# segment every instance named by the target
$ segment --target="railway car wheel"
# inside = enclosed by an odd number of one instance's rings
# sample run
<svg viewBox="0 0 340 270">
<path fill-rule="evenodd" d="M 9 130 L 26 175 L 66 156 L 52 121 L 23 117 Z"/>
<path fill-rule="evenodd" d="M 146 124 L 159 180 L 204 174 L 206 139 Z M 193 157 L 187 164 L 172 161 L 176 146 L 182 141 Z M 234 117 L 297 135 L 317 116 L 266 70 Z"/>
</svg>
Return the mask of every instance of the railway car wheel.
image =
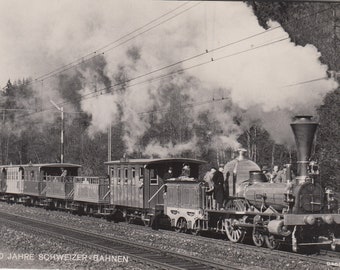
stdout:
<svg viewBox="0 0 340 270">
<path fill-rule="evenodd" d="M 127 216 L 129 215 L 125 216 L 125 222 L 129 224 L 132 224 L 133 222 L 133 218 L 132 220 L 131 216 Z"/>
<path fill-rule="evenodd" d="M 261 247 L 263 246 L 265 241 L 265 237 L 258 229 L 254 228 L 252 234 L 252 238 L 253 242 L 255 245 L 256 246 Z"/>
<path fill-rule="evenodd" d="M 196 220 L 193 226 L 193 229 L 191 230 L 190 231 L 191 234 L 194 235 L 200 235 L 201 231 L 200 230 L 199 224 L 199 220 Z"/>
<path fill-rule="evenodd" d="M 149 227 L 151 223 L 150 224 L 150 219 L 144 219 L 142 220 L 144 225 L 144 226 Z"/>
<path fill-rule="evenodd" d="M 178 219 L 175 229 L 176 232 L 183 232 L 183 233 L 187 232 L 187 222 L 185 218 L 182 217 Z"/>
<path fill-rule="evenodd" d="M 265 236 L 265 242 L 267 247 L 271 249 L 278 249 L 280 247 L 280 243 L 277 238 L 274 237 L 276 236 L 269 234 L 271 235 Z"/>
<path fill-rule="evenodd" d="M 244 239 L 245 235 L 245 231 L 238 227 L 235 223 L 236 220 L 234 219 L 226 219 L 224 224 L 225 228 L 225 231 L 229 240 L 234 243 L 242 242 Z"/>
</svg>

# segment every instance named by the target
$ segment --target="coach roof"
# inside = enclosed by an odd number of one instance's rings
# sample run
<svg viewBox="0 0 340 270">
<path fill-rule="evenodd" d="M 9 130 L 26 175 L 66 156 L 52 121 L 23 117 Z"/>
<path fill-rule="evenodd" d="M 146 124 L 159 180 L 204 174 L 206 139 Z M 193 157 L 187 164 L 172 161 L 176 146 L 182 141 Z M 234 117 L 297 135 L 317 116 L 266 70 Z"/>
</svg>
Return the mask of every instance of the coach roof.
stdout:
<svg viewBox="0 0 340 270">
<path fill-rule="evenodd" d="M 135 159 L 121 158 L 123 159 L 113 161 L 109 161 L 104 163 L 105 165 L 109 165 L 128 164 L 136 164 L 149 165 L 153 165 L 165 163 L 179 163 L 177 162 L 184 163 L 199 164 L 204 164 L 207 162 L 205 161 L 196 159 L 186 158 L 169 158 L 149 159 Z"/>
<path fill-rule="evenodd" d="M 48 167 L 52 167 L 59 168 L 57 167 L 64 168 L 76 167 L 78 168 L 82 167 L 81 165 L 69 163 L 49 163 L 39 164 L 30 163 L 26 164 L 17 164 L 5 165 L 1 165 L 0 168 L 20 167 L 38 167 L 43 168 Z"/>
</svg>

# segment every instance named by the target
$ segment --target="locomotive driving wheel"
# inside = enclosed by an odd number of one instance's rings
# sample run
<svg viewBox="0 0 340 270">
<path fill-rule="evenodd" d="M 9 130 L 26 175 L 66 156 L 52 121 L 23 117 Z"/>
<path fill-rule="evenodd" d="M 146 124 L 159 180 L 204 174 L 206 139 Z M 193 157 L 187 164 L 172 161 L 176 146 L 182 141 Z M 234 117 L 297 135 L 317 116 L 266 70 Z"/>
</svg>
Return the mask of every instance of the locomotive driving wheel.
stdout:
<svg viewBox="0 0 340 270">
<path fill-rule="evenodd" d="M 228 238 L 230 241 L 235 243 L 242 242 L 244 239 L 245 235 L 245 231 L 236 225 L 237 221 L 236 219 L 225 219 L 224 226 L 226 227 L 224 228 Z"/>
<path fill-rule="evenodd" d="M 265 242 L 265 238 L 263 224 L 263 219 L 261 216 L 257 215 L 256 215 L 253 220 L 252 239 L 255 246 L 261 247 L 263 246 Z"/>
<path fill-rule="evenodd" d="M 178 219 L 175 229 L 176 232 L 185 232 L 183 233 L 187 232 L 187 222 L 185 218 L 182 217 Z"/>
<path fill-rule="evenodd" d="M 271 249 L 279 249 L 280 245 L 280 242 L 274 235 L 270 234 L 266 236 L 265 237 L 265 242 L 267 247 Z"/>
<path fill-rule="evenodd" d="M 261 231 L 259 229 L 255 227 L 253 230 L 252 235 L 253 242 L 255 245 L 256 246 L 261 247 L 263 246 L 265 241 L 265 237 Z"/>
</svg>

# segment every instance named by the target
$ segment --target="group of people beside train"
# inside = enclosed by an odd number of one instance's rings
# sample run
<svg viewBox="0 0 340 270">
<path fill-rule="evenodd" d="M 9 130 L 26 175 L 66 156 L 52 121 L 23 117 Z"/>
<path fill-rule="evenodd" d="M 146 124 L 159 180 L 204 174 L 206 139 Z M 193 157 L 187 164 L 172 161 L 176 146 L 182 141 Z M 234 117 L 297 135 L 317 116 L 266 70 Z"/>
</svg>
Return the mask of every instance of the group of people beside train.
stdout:
<svg viewBox="0 0 340 270">
<path fill-rule="evenodd" d="M 224 172 L 224 164 L 220 164 L 218 168 L 216 167 L 211 167 L 206 173 L 203 178 L 204 183 L 207 188 L 206 192 L 207 200 L 206 198 L 207 208 L 215 210 L 223 210 L 226 206 L 229 196 L 229 177 L 228 172 Z M 288 177 L 287 166 L 285 165 L 281 167 L 278 165 L 274 165 L 271 171 L 265 166 L 262 167 L 262 171 L 266 177 L 268 182 L 275 183 L 285 183 Z M 190 179 L 190 165 L 184 162 L 180 176 L 175 176 L 172 167 L 169 167 L 167 171 L 163 176 L 163 180 L 176 179 L 181 179 L 186 180 Z M 294 177 L 294 172 L 290 171 L 291 177 Z"/>
<path fill-rule="evenodd" d="M 178 177 L 179 178 L 184 178 L 182 179 L 190 178 L 190 168 L 189 164 L 185 163 L 184 162 L 181 173 Z M 166 180 L 170 179 L 175 177 L 172 167 L 169 167 L 167 172 L 163 175 L 163 179 Z"/>
<path fill-rule="evenodd" d="M 283 165 L 280 169 L 280 166 L 278 165 L 274 165 L 272 171 L 269 170 L 267 166 L 263 166 L 262 169 L 262 171 L 265 175 L 268 181 L 274 183 L 286 183 L 288 179 L 288 171 L 287 165 Z M 294 173 L 290 168 L 290 175 L 293 179 L 294 177 Z"/>
<path fill-rule="evenodd" d="M 224 166 L 221 164 L 218 169 L 214 167 L 207 171 L 203 179 L 207 186 L 206 194 L 207 198 L 207 206 L 209 209 L 222 210 L 224 209 L 226 203 L 229 196 L 229 186 L 228 181 L 224 173 Z"/>
<path fill-rule="evenodd" d="M 224 172 L 224 165 L 220 164 L 218 169 L 214 167 L 207 171 L 203 179 L 207 186 L 207 192 L 206 190 L 207 200 L 207 208 L 215 210 L 223 210 L 226 206 L 229 196 L 229 177 L 228 172 Z M 262 169 L 262 171 L 266 177 L 268 182 L 275 183 L 286 183 L 288 179 L 287 165 L 283 165 L 281 169 L 278 165 L 274 165 L 272 171 L 269 171 L 265 165 Z M 291 177 L 295 177 L 293 171 L 290 171 Z"/>
</svg>

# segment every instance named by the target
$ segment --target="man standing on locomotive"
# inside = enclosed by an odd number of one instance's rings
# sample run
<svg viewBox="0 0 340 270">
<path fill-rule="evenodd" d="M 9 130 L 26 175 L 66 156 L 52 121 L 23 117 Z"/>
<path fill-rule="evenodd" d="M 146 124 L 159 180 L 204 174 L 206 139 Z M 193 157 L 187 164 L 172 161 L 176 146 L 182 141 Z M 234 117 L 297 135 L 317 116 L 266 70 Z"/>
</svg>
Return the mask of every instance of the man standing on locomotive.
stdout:
<svg viewBox="0 0 340 270">
<path fill-rule="evenodd" d="M 203 179 L 207 188 L 206 192 L 207 204 L 207 208 L 210 209 L 211 209 L 215 207 L 215 203 L 213 200 L 213 194 L 214 186 L 212 180 L 213 176 L 215 171 L 212 169 L 207 171 Z"/>
<path fill-rule="evenodd" d="M 213 176 L 212 180 L 214 184 L 214 190 L 213 197 L 216 201 L 217 206 L 216 209 L 217 210 L 221 210 L 221 207 L 223 210 L 224 195 L 225 191 L 224 190 L 224 178 L 223 174 L 220 170 L 216 170 L 214 167 L 215 172 Z"/>
<path fill-rule="evenodd" d="M 224 166 L 225 165 L 221 164 L 219 166 L 219 172 L 221 172 L 223 176 L 223 184 L 224 194 L 224 198 L 223 202 L 222 207 L 225 208 L 228 200 L 229 198 L 229 187 L 228 178 L 227 178 L 225 173 L 224 172 Z"/>
</svg>

